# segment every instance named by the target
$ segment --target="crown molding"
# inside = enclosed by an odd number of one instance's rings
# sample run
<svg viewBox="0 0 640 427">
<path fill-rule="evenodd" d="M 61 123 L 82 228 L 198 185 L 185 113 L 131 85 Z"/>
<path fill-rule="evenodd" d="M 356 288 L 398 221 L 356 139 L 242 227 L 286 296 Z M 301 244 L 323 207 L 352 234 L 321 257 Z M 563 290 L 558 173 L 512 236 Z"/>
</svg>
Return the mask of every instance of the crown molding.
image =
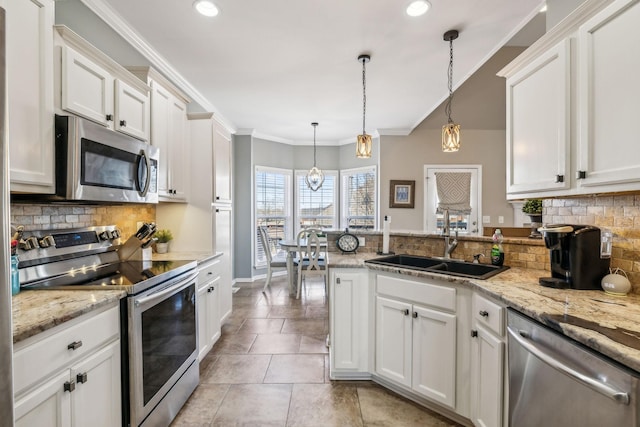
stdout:
<svg viewBox="0 0 640 427">
<path fill-rule="evenodd" d="M 379 129 L 378 131 L 380 136 L 406 136 L 410 135 L 413 130 L 414 129 L 396 129 L 390 128 L 392 129 Z"/>
<path fill-rule="evenodd" d="M 133 28 L 126 22 L 103 0 L 80 0 L 86 6 L 142 55 L 150 61 L 151 65 L 182 90 L 205 110 L 214 112 L 217 120 L 231 133 L 236 133 L 236 129 L 232 122 L 226 119 L 205 96 L 188 81 L 163 57 Z"/>
<path fill-rule="evenodd" d="M 496 76 L 507 78 L 512 75 L 541 54 L 576 32 L 581 25 L 601 11 L 615 0 L 587 0 L 524 51 L 511 62 L 499 71 Z"/>
</svg>

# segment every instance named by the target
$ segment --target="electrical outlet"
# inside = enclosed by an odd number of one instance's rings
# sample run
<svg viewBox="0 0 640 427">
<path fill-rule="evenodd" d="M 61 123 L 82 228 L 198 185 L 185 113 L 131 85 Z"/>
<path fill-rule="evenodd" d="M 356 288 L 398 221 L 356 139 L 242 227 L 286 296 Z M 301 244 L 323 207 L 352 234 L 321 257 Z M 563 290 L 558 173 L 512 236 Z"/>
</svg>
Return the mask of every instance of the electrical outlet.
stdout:
<svg viewBox="0 0 640 427">
<path fill-rule="evenodd" d="M 363 237 L 358 236 L 359 246 L 360 246 L 364 247 L 365 245 L 365 238 Z"/>
<path fill-rule="evenodd" d="M 491 222 L 491 217 L 487 215 L 488 216 L 483 216 L 482 219 L 483 224 L 487 224 Z"/>
<path fill-rule="evenodd" d="M 498 222 L 499 224 L 503 224 L 504 222 L 504 216 L 498 216 Z"/>
</svg>

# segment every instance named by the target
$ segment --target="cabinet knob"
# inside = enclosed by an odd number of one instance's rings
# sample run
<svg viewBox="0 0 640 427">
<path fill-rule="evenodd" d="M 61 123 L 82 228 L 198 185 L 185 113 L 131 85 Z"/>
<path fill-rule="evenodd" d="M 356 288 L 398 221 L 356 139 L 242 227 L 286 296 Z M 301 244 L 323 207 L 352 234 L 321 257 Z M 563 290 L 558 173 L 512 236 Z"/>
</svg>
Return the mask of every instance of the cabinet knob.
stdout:
<svg viewBox="0 0 640 427">
<path fill-rule="evenodd" d="M 418 318 L 418 313 L 414 311 L 412 315 L 413 318 Z"/>
<path fill-rule="evenodd" d="M 76 341 L 69 344 L 68 343 L 67 349 L 74 350 L 78 349 L 78 348 L 82 347 L 83 344 L 82 341 Z"/>
<path fill-rule="evenodd" d="M 87 373 L 85 372 L 83 373 L 79 373 L 76 375 L 76 379 L 77 383 L 86 383 L 88 379 Z"/>
<path fill-rule="evenodd" d="M 471 337 L 474 338 L 478 336 L 478 331 L 476 330 L 471 330 Z"/>
<path fill-rule="evenodd" d="M 586 171 L 578 171 L 577 174 L 577 179 L 586 179 Z"/>
<path fill-rule="evenodd" d="M 214 291 L 215 289 L 215 287 L 211 286 L 213 287 L 209 287 L 207 290 L 208 293 L 210 293 Z"/>
<path fill-rule="evenodd" d="M 410 311 L 408 310 L 410 309 L 405 309 L 404 311 L 404 315 L 407 316 L 408 316 Z"/>
<path fill-rule="evenodd" d="M 74 381 L 68 381 L 64 383 L 63 390 L 65 391 L 72 392 L 75 390 L 75 386 L 76 386 Z"/>
<path fill-rule="evenodd" d="M 216 200 L 220 200 L 220 196 L 216 196 Z"/>
<path fill-rule="evenodd" d="M 482 311 L 479 311 L 479 315 L 483 317 L 488 317 L 489 315 L 490 314 L 486 311 L 484 310 L 480 310 Z"/>
<path fill-rule="evenodd" d="M 340 278 L 336 278 L 336 284 L 340 284 L 341 283 Z"/>
<path fill-rule="evenodd" d="M 111 114 L 107 114 L 106 117 L 106 121 L 113 121 L 113 115 Z"/>
<path fill-rule="evenodd" d="M 120 120 L 120 126 L 122 127 L 126 127 L 127 125 L 126 120 Z"/>
<path fill-rule="evenodd" d="M 564 181 L 564 175 L 556 175 L 556 179 L 555 182 L 558 183 L 563 183 Z"/>
</svg>

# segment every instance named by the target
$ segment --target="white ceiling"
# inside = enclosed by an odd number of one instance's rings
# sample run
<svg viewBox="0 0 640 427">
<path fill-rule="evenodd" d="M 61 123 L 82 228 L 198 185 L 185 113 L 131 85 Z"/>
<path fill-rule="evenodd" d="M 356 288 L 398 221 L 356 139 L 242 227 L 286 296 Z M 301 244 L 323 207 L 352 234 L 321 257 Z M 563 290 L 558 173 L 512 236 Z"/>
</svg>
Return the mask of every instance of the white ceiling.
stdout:
<svg viewBox="0 0 640 427">
<path fill-rule="evenodd" d="M 407 16 L 404 10 L 409 0 L 215 0 L 221 12 L 216 18 L 201 17 L 192 7 L 192 0 L 83 0 L 84 3 L 105 3 L 160 55 L 207 100 L 210 107 L 241 134 L 248 133 L 294 143 L 310 141 L 313 137 L 311 122 L 318 121 L 317 142 L 343 142 L 353 140 L 362 130 L 362 65 L 356 58 L 363 53 L 371 54 L 371 62 L 367 64 L 367 134 L 408 134 L 446 98 L 449 45 L 443 39 L 443 32 L 456 28 L 461 35 L 454 43 L 454 87 L 458 86 L 535 15 L 542 0 L 430 0 L 432 8 L 425 16 L 414 18 Z"/>
</svg>

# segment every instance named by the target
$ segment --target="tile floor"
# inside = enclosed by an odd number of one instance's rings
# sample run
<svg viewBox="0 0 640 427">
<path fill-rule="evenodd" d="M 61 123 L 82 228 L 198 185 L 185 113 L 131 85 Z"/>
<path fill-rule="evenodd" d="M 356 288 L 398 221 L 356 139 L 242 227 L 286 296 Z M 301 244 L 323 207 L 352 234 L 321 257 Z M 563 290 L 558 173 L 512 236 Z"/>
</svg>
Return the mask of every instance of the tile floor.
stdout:
<svg viewBox="0 0 640 427">
<path fill-rule="evenodd" d="M 171 427 L 220 426 L 281 426 L 317 427 L 339 426 L 448 427 L 458 425 L 369 381 L 350 382 L 330 381 L 328 377 L 329 361 L 325 338 L 328 331 L 327 304 L 322 280 L 309 279 L 303 296 L 298 300 L 289 297 L 285 277 L 275 277 L 268 292 L 262 293 L 263 281 L 239 285 L 240 290 L 233 295 L 233 314 L 222 327 L 222 336 L 200 365 L 200 384 L 173 422 Z"/>
</svg>

